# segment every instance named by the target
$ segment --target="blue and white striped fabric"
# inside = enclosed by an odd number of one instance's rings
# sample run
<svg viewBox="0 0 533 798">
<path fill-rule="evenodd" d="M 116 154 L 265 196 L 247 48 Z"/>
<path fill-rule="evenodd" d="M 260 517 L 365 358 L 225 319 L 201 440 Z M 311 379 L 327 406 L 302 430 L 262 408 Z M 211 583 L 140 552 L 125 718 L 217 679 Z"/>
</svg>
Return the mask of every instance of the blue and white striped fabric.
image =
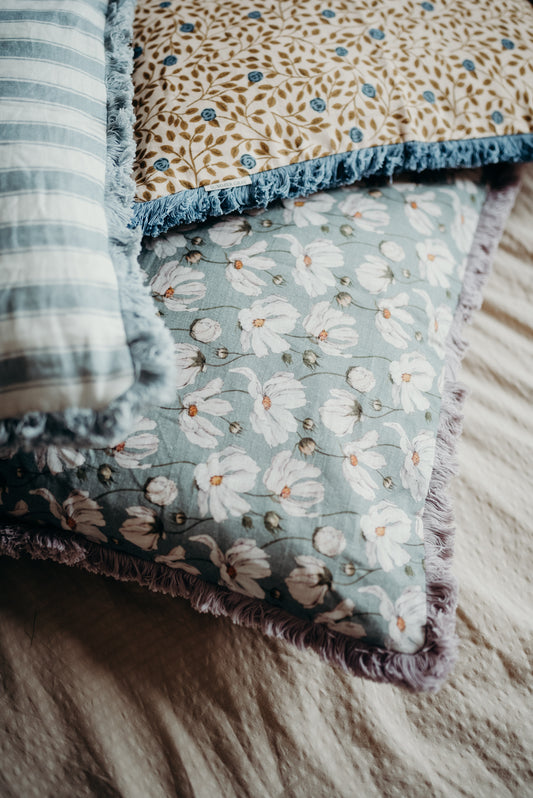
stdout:
<svg viewBox="0 0 533 798">
<path fill-rule="evenodd" d="M 103 0 L 0 0 L 0 418 L 20 417 L 29 412 L 52 413 L 70 408 L 102 409 L 133 385 L 133 367 L 123 322 L 116 273 L 111 259 L 105 205 L 106 157 L 106 100 L 104 35 L 107 5 Z"/>
</svg>

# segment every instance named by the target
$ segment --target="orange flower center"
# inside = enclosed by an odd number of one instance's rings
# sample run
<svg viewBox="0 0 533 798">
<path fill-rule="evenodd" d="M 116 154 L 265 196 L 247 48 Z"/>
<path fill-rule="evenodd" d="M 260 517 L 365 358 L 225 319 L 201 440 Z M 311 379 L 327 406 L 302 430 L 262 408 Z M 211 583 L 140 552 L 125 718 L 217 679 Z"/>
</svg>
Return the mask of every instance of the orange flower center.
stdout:
<svg viewBox="0 0 533 798">
<path fill-rule="evenodd" d="M 198 414 L 198 409 L 196 405 L 192 404 L 188 408 L 187 412 L 190 417 L 194 417 Z"/>
<path fill-rule="evenodd" d="M 420 462 L 420 457 L 418 453 L 419 452 L 414 451 L 412 457 L 412 461 L 415 466 L 418 466 Z"/>
<path fill-rule="evenodd" d="M 375 528 L 375 532 L 376 536 L 381 537 L 385 535 L 386 527 L 384 526 L 379 526 Z"/>
<path fill-rule="evenodd" d="M 265 409 L 268 410 L 271 408 L 272 403 L 270 398 L 266 395 L 264 395 L 262 400 L 262 404 Z"/>
<path fill-rule="evenodd" d="M 435 332 L 437 332 L 439 327 L 438 321 L 436 319 L 434 322 L 434 328 Z"/>
<path fill-rule="evenodd" d="M 303 207 L 305 204 L 305 202 L 300 200 L 301 201 L 295 201 L 294 204 L 295 207 Z"/>
<path fill-rule="evenodd" d="M 462 214 L 460 218 L 460 223 L 463 225 L 465 221 L 465 218 L 463 214 Z"/>
<path fill-rule="evenodd" d="M 429 261 L 433 262 L 435 259 L 435 255 L 433 254 L 427 254 L 429 255 L 427 257 Z"/>
<path fill-rule="evenodd" d="M 358 465 L 358 458 L 354 455 L 352 454 L 349 459 L 350 459 L 350 464 L 355 467 L 356 466 Z"/>
<path fill-rule="evenodd" d="M 124 449 L 126 445 L 126 443 L 125 442 L 121 442 L 114 447 L 114 451 L 118 452 L 122 452 Z"/>
<path fill-rule="evenodd" d="M 356 211 L 353 215 L 354 218 L 362 218 L 362 213 L 360 211 Z"/>
<path fill-rule="evenodd" d="M 228 575 L 231 579 L 235 579 L 236 575 L 237 577 L 237 572 L 234 566 L 231 565 L 227 567 L 227 571 Z"/>
<path fill-rule="evenodd" d="M 391 313 L 389 309 L 387 308 L 386 307 L 383 311 L 383 315 L 385 319 L 389 319 L 391 317 Z"/>
<path fill-rule="evenodd" d="M 174 288 L 170 286 L 170 287 L 167 288 L 164 294 L 164 296 L 165 298 L 169 298 L 173 296 L 175 292 Z"/>
<path fill-rule="evenodd" d="M 264 318 L 258 318 L 253 320 L 253 326 L 256 327 L 260 327 L 264 326 L 265 320 Z"/>
<path fill-rule="evenodd" d="M 410 382 L 411 380 L 411 376 L 413 376 L 409 373 L 403 373 L 401 376 L 402 381 L 406 382 Z"/>
<path fill-rule="evenodd" d="M 327 331 L 323 329 L 319 334 L 318 336 L 317 336 L 319 340 L 324 341 L 326 338 L 327 340 L 328 335 Z"/>
<path fill-rule="evenodd" d="M 400 616 L 398 616 L 397 619 L 396 624 L 400 632 L 404 632 L 406 627 L 406 624 L 404 619 Z"/>
<path fill-rule="evenodd" d="M 223 476 L 221 475 L 215 475 L 210 478 L 210 484 L 214 486 L 217 486 L 221 484 L 223 480 Z"/>
<path fill-rule="evenodd" d="M 411 208 L 416 209 L 418 208 L 417 202 L 413 201 L 410 203 Z"/>
<path fill-rule="evenodd" d="M 291 491 L 289 487 L 286 485 L 285 485 L 282 490 L 280 494 L 281 497 L 285 499 L 289 497 L 291 495 Z"/>
<path fill-rule="evenodd" d="M 67 524 L 70 529 L 73 530 L 76 528 L 76 523 L 74 519 L 75 518 L 69 517 L 67 520 Z"/>
<path fill-rule="evenodd" d="M 238 270 L 242 269 L 243 268 L 243 264 L 241 260 L 236 260 L 234 263 L 234 268 Z"/>
<path fill-rule="evenodd" d="M 310 256 L 306 255 L 304 258 L 304 263 L 306 267 L 308 267 L 312 264 L 312 260 Z"/>
</svg>

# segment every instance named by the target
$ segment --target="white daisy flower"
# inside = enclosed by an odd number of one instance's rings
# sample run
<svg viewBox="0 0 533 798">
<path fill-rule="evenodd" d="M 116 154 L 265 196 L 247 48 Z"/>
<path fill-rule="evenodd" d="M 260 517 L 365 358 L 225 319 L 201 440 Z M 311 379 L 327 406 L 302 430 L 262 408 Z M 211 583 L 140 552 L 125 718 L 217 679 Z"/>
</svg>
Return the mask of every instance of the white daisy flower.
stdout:
<svg viewBox="0 0 533 798">
<path fill-rule="evenodd" d="M 326 624 L 328 628 L 335 632 L 344 634 L 351 637 L 358 638 L 366 636 L 366 632 L 363 626 L 358 623 L 344 620 L 353 616 L 355 606 L 352 600 L 345 599 L 337 604 L 333 610 L 315 615 L 314 622 L 320 624 Z"/>
<path fill-rule="evenodd" d="M 62 528 L 67 531 L 81 534 L 93 541 L 106 542 L 108 538 L 97 528 L 105 526 L 105 520 L 100 510 L 103 508 L 90 498 L 88 492 L 76 490 L 72 491 L 61 506 L 51 492 L 45 488 L 39 488 L 34 490 L 30 490 L 30 494 L 39 496 L 48 501 L 50 511 L 54 517 L 60 520 Z"/>
<path fill-rule="evenodd" d="M 349 368 L 346 374 L 346 380 L 349 385 L 356 390 L 362 393 L 366 393 L 372 390 L 376 386 L 376 381 L 373 373 L 369 369 L 359 366 Z"/>
<path fill-rule="evenodd" d="M 272 295 L 264 299 L 256 300 L 251 307 L 241 310 L 238 315 L 239 323 L 242 329 L 241 336 L 241 346 L 244 352 L 248 352 L 251 348 L 257 357 L 263 357 L 271 352 L 280 353 L 289 349 L 290 345 L 282 336 L 292 331 L 300 314 L 285 298 Z"/>
<path fill-rule="evenodd" d="M 157 518 L 157 513 L 152 509 L 142 506 L 131 506 L 126 508 L 126 512 L 130 517 L 123 522 L 119 530 L 122 535 L 132 544 L 146 551 L 157 549 L 160 534 L 154 530 L 154 525 Z"/>
<path fill-rule="evenodd" d="M 403 487 L 410 490 L 412 496 L 415 501 L 420 501 L 426 497 L 434 462 L 436 443 L 434 435 L 427 430 L 420 431 L 411 441 L 404 430 L 398 423 L 389 422 L 384 424 L 396 431 L 400 437 L 400 446 L 405 458 L 400 474 Z"/>
<path fill-rule="evenodd" d="M 384 339 L 388 343 L 398 348 L 407 348 L 408 344 L 411 340 L 411 335 L 402 327 L 402 323 L 411 325 L 415 322 L 412 316 L 405 308 L 409 305 L 409 297 L 407 293 L 401 293 L 394 297 L 380 300 L 376 302 L 377 312 L 375 318 L 375 323 L 378 330 Z"/>
<path fill-rule="evenodd" d="M 358 280 L 362 287 L 372 294 L 377 294 L 386 290 L 390 285 L 394 283 L 394 275 L 389 264 L 384 260 L 378 256 L 372 255 L 368 255 L 363 263 L 355 269 Z"/>
<path fill-rule="evenodd" d="M 205 276 L 203 272 L 181 265 L 176 261 L 168 261 L 162 265 L 151 281 L 150 285 L 153 295 L 161 298 L 167 308 L 175 312 L 198 310 L 197 306 L 191 307 L 191 303 L 196 303 L 205 296 L 206 288 L 205 283 L 201 282 Z"/>
<path fill-rule="evenodd" d="M 295 556 L 298 567 L 292 570 L 285 582 L 292 597 L 305 608 L 312 608 L 324 602 L 325 597 L 332 586 L 333 577 L 326 564 L 314 556 L 306 555 Z"/>
<path fill-rule="evenodd" d="M 190 574 L 199 575 L 200 571 L 195 567 L 185 562 L 184 562 L 186 554 L 185 549 L 180 545 L 173 547 L 166 555 L 159 555 L 154 558 L 154 562 L 162 563 L 172 568 L 176 569 L 183 570 Z"/>
<path fill-rule="evenodd" d="M 198 491 L 198 504 L 200 513 L 203 518 L 209 511 L 217 523 L 226 520 L 228 515 L 241 516 L 250 509 L 250 505 L 240 494 L 251 490 L 255 483 L 257 474 L 260 470 L 256 463 L 246 454 L 245 450 L 237 447 L 229 446 L 219 452 L 211 454 L 206 463 L 201 463 L 194 469 L 194 476 Z"/>
<path fill-rule="evenodd" d="M 183 248 L 187 246 L 187 241 L 184 235 L 177 231 L 169 231 L 169 232 L 161 234 L 155 238 L 145 237 L 142 243 L 147 250 L 154 251 L 158 258 L 169 257 L 175 253 L 178 248 Z"/>
<path fill-rule="evenodd" d="M 292 458 L 290 450 L 285 450 L 276 454 L 273 458 L 270 466 L 264 474 L 263 481 L 268 490 L 273 492 L 279 500 L 284 511 L 293 516 L 303 516 L 314 517 L 319 514 L 308 512 L 315 504 L 322 502 L 324 495 L 324 485 L 314 480 L 321 475 L 320 469 L 308 463 Z"/>
<path fill-rule="evenodd" d="M 232 411 L 232 406 L 229 401 L 214 397 L 221 392 L 224 381 L 220 378 L 216 378 L 207 383 L 204 387 L 188 394 L 182 400 L 183 409 L 179 413 L 178 422 L 180 427 L 190 442 L 204 448 L 215 448 L 218 442 L 216 436 L 223 436 L 224 432 L 208 419 L 203 414 L 219 417 L 223 416 Z"/>
<path fill-rule="evenodd" d="M 252 232 L 250 223 L 242 216 L 226 216 L 224 220 L 212 225 L 207 231 L 212 242 L 223 248 L 230 248 L 239 245 L 245 237 Z"/>
<path fill-rule="evenodd" d="M 85 457 L 81 452 L 68 447 L 60 447 L 52 445 L 47 445 L 34 448 L 34 456 L 38 470 L 42 472 L 47 466 L 52 476 L 70 469 L 79 468 L 85 461 Z"/>
<path fill-rule="evenodd" d="M 435 192 L 431 191 L 420 193 L 415 193 L 407 194 L 405 198 L 405 210 L 407 218 L 412 227 L 420 233 L 427 235 L 431 233 L 434 229 L 435 225 L 434 219 L 441 217 L 441 209 L 438 204 L 434 202 L 435 198 Z"/>
<path fill-rule="evenodd" d="M 258 296 L 266 284 L 253 270 L 263 271 L 273 269 L 276 265 L 273 259 L 260 256 L 267 248 L 267 242 L 264 240 L 256 242 L 248 248 L 231 252 L 228 256 L 228 264 L 225 271 L 226 278 L 235 290 L 250 296 Z"/>
<path fill-rule="evenodd" d="M 429 345 L 433 347 L 442 360 L 445 355 L 445 346 L 447 338 L 453 319 L 452 311 L 448 305 L 441 305 L 435 308 L 427 292 L 415 288 L 414 292 L 420 295 L 425 302 L 428 319 L 428 332 L 427 337 Z"/>
<path fill-rule="evenodd" d="M 380 243 L 379 248 L 380 251 L 383 256 L 394 262 L 400 262 L 405 259 L 406 255 L 402 246 L 395 241 L 385 240 Z"/>
<path fill-rule="evenodd" d="M 343 446 L 344 458 L 342 464 L 342 468 L 345 479 L 353 490 L 364 498 L 370 500 L 374 499 L 378 485 L 367 469 L 378 470 L 386 465 L 385 458 L 379 453 L 373 450 L 377 446 L 378 436 L 377 431 L 371 430 L 358 440 L 351 441 Z"/>
<path fill-rule="evenodd" d="M 144 490 L 145 497 L 151 502 L 160 506 L 166 506 L 171 504 L 177 497 L 178 493 L 178 489 L 175 483 L 171 480 L 164 476 L 159 476 L 149 480 Z"/>
<path fill-rule="evenodd" d="M 261 549 L 256 546 L 256 541 L 251 539 L 237 539 L 224 554 L 211 536 L 207 535 L 196 535 L 189 539 L 210 547 L 210 559 L 219 570 L 219 584 L 225 586 L 238 593 L 262 599 L 266 595 L 256 580 L 267 578 L 272 574 L 268 561 L 268 555 Z"/>
<path fill-rule="evenodd" d="M 378 565 L 386 572 L 390 571 L 395 567 L 404 566 L 410 559 L 410 555 L 401 545 L 409 540 L 411 529 L 411 521 L 407 515 L 402 509 L 387 501 L 382 501 L 368 509 L 368 513 L 362 516 L 360 524 L 362 533 L 366 541 L 366 553 L 371 569 Z"/>
<path fill-rule="evenodd" d="M 452 274 L 456 263 L 452 254 L 445 243 L 441 241 L 428 239 L 416 245 L 416 251 L 419 261 L 420 272 L 423 278 L 427 279 L 430 285 L 447 288 L 449 284 L 448 276 Z"/>
<path fill-rule="evenodd" d="M 340 437 L 352 432 L 355 424 L 361 420 L 362 414 L 362 407 L 353 394 L 345 390 L 339 389 L 330 389 L 329 393 L 330 397 L 319 410 L 322 421 L 326 427 Z"/>
<path fill-rule="evenodd" d="M 330 211 L 334 203 L 334 198 L 327 193 L 319 192 L 304 199 L 300 198 L 295 200 L 291 199 L 283 199 L 282 202 L 284 208 L 284 212 L 283 216 L 285 224 L 294 224 L 297 228 L 305 227 L 309 225 L 315 226 L 319 226 L 327 223 L 327 218 L 321 214 Z"/>
<path fill-rule="evenodd" d="M 412 413 L 415 409 L 426 410 L 431 402 L 423 394 L 431 390 L 435 374 L 433 367 L 424 357 L 416 352 L 403 354 L 398 361 L 393 361 L 390 365 L 389 370 L 392 381 L 392 400 L 395 407 L 401 406 L 406 413 Z"/>
<path fill-rule="evenodd" d="M 343 351 L 356 345 L 358 341 L 358 333 L 353 328 L 355 319 L 334 308 L 325 300 L 314 305 L 309 313 L 303 321 L 303 325 L 308 335 L 313 337 L 316 343 L 325 354 L 350 358 L 350 354 Z"/>
<path fill-rule="evenodd" d="M 129 436 L 106 451 L 113 456 L 118 466 L 124 468 L 134 468 L 145 469 L 150 467 L 150 463 L 140 463 L 141 460 L 152 455 L 157 451 L 159 444 L 159 440 L 157 436 L 149 431 L 156 428 L 156 421 L 143 417 L 138 420 Z"/>
<path fill-rule="evenodd" d="M 312 542 L 314 547 L 317 551 L 325 556 L 332 557 L 338 556 L 346 548 L 346 540 L 342 531 L 329 525 L 316 528 L 313 534 Z"/>
<path fill-rule="evenodd" d="M 359 588 L 359 592 L 371 594 L 377 597 L 380 601 L 379 611 L 382 616 L 389 624 L 389 635 L 387 641 L 387 648 L 404 653 L 414 653 L 420 649 L 425 639 L 425 627 L 427 618 L 426 607 L 426 596 L 419 585 L 406 587 L 394 604 L 381 586 L 373 585 Z"/>
<path fill-rule="evenodd" d="M 300 382 L 294 378 L 293 373 L 277 372 L 262 385 L 253 371 L 249 368 L 244 367 L 231 370 L 244 376 L 248 379 L 248 392 L 254 400 L 254 406 L 250 418 L 251 425 L 255 432 L 262 435 L 270 446 L 275 446 L 286 441 L 291 433 L 296 432 L 298 424 L 290 410 L 305 405 L 306 401 L 305 394 Z"/>
<path fill-rule="evenodd" d="M 390 222 L 390 217 L 387 211 L 387 206 L 370 197 L 362 195 L 358 192 L 353 192 L 348 195 L 348 197 L 339 204 L 339 210 L 345 215 L 351 218 L 351 221 L 358 227 L 363 230 L 372 232 L 383 233 L 385 228 Z"/>
<path fill-rule="evenodd" d="M 275 237 L 285 239 L 291 243 L 290 251 L 297 261 L 293 273 L 295 282 L 303 287 L 309 296 L 315 297 L 326 292 L 328 286 L 335 286 L 335 279 L 330 270 L 344 266 L 344 260 L 341 250 L 329 240 L 321 238 L 316 239 L 305 246 L 292 235 L 286 234 L 280 234 Z"/>
<path fill-rule="evenodd" d="M 205 357 L 198 347 L 188 343 L 176 343 L 174 346 L 174 359 L 176 370 L 176 389 L 180 389 L 193 383 L 200 372 L 206 372 L 206 362 Z"/>
</svg>

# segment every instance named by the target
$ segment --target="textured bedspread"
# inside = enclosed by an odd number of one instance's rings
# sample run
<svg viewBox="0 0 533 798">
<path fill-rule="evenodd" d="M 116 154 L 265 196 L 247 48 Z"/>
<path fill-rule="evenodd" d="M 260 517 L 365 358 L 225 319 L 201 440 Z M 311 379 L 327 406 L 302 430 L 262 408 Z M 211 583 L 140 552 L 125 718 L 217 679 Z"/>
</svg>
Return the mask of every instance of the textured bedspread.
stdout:
<svg viewBox="0 0 533 798">
<path fill-rule="evenodd" d="M 137 798 L 314 798 L 468 796 L 483 798 L 533 795 L 532 663 L 533 415 L 533 167 L 529 167 L 486 290 L 484 305 L 467 334 L 472 343 L 461 374 L 471 393 L 465 409 L 465 428 L 459 448 L 460 475 L 453 484 L 457 523 L 456 572 L 461 586 L 457 621 L 462 650 L 454 674 L 437 695 L 413 695 L 400 689 L 355 679 L 322 663 L 314 653 L 305 653 L 224 620 L 197 614 L 184 601 L 153 594 L 134 584 L 126 584 L 49 563 L 0 558 L 0 791 L 1 798 L 81 798 L 87 796 Z"/>
</svg>

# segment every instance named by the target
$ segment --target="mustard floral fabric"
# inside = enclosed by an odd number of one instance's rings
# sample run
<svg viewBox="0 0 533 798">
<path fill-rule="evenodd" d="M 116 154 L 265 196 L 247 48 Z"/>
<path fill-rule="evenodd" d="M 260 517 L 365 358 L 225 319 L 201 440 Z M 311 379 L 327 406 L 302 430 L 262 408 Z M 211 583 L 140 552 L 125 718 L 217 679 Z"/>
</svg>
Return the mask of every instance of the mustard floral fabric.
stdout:
<svg viewBox="0 0 533 798">
<path fill-rule="evenodd" d="M 485 191 L 484 185 L 464 176 L 454 181 L 365 186 L 316 194 L 305 200 L 284 200 L 268 209 L 179 230 L 146 241 L 140 260 L 158 312 L 174 335 L 177 376 L 175 401 L 142 417 L 128 437 L 109 449 L 86 451 L 52 447 L 28 453 L 0 448 L 0 518 L 35 526 L 44 524 L 189 573 L 242 594 L 264 600 L 293 614 L 368 643 L 406 652 L 416 651 L 424 642 L 426 616 L 423 511 L 434 460 L 444 374 L 445 344 Z"/>
<path fill-rule="evenodd" d="M 532 132 L 533 96 L 533 9 L 527 0 L 437 0 L 426 2 L 387 0 L 235 0 L 194 2 L 146 0 L 138 4 L 135 23 L 134 71 L 137 156 L 135 167 L 137 198 L 141 202 L 322 157 L 396 143 L 459 141 Z"/>
</svg>

